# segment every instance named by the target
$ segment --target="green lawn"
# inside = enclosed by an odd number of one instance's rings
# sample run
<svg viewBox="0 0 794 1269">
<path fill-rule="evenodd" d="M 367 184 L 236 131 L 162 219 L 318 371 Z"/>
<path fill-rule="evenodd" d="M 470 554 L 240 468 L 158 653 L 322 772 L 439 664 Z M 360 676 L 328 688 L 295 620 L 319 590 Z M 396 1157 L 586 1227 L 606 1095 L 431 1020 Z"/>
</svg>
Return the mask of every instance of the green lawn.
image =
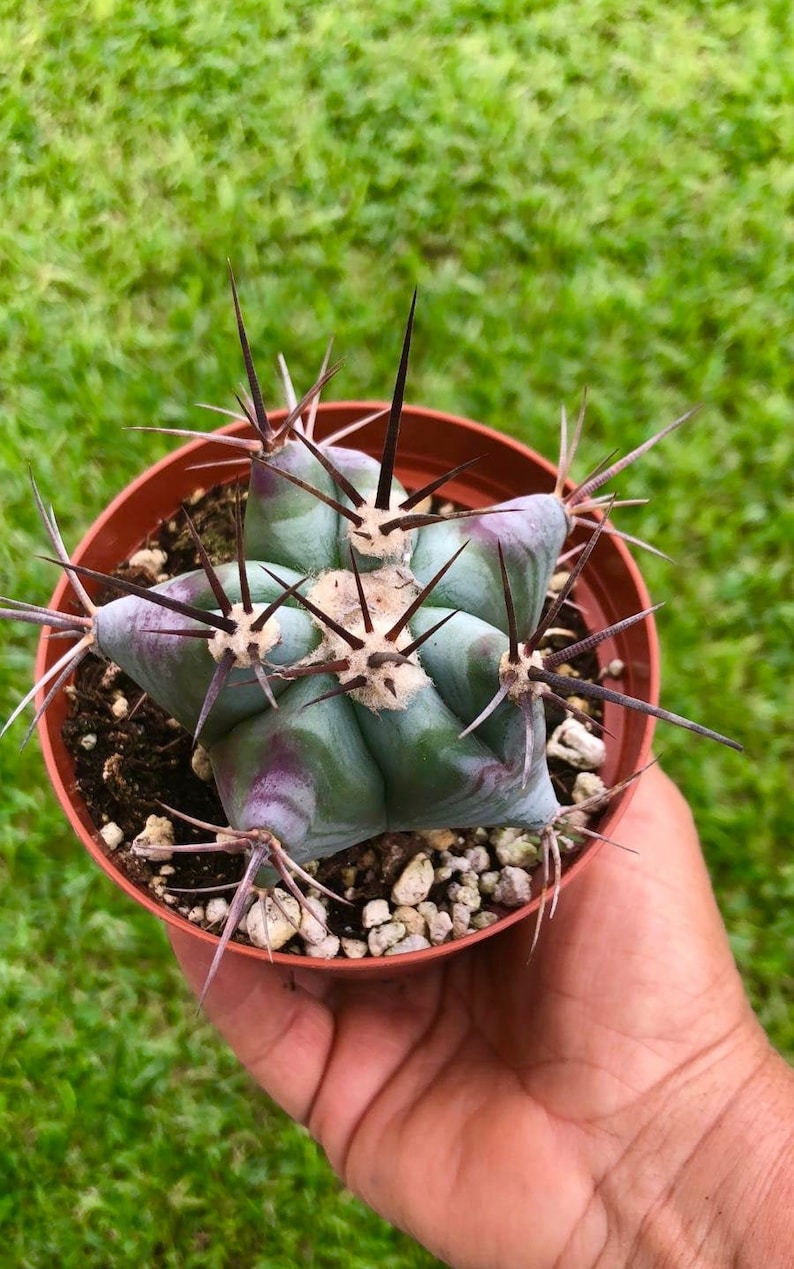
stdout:
<svg viewBox="0 0 794 1269">
<path fill-rule="evenodd" d="M 2 190 L 0 344 L 0 591 L 44 602 L 54 583 L 24 472 L 31 463 L 72 544 L 110 496 L 170 443 L 123 428 L 130 424 L 208 425 L 196 401 L 230 404 L 242 372 L 224 270 L 232 255 L 268 399 L 277 403 L 276 352 L 284 351 L 300 389 L 308 384 L 331 332 L 347 362 L 335 386 L 338 396 L 388 396 L 410 290 L 421 291 L 408 399 L 483 419 L 554 455 L 560 402 L 574 407 L 585 383 L 591 402 L 583 465 L 615 447 L 627 448 L 698 400 L 704 412 L 620 482 L 621 493 L 651 492 L 651 506 L 624 513 L 623 524 L 665 548 L 677 563 L 645 558 L 654 597 L 671 601 L 660 615 L 666 705 L 743 741 L 743 757 L 667 728 L 658 740 L 666 764 L 694 805 L 722 909 L 752 1000 L 773 1042 L 794 1055 L 791 681 L 794 424 L 791 373 L 794 320 L 794 83 L 788 3 L 639 4 L 440 0 L 433 4 L 321 0 L 312 5 L 195 0 L 0 0 Z M 47 1265 L 393 1269 L 437 1263 L 342 1192 L 312 1142 L 256 1093 L 189 1002 L 158 926 L 124 902 L 81 854 L 47 790 L 35 742 L 19 757 L 20 726 L 0 746 L 2 1133 L 0 1155 L 0 1258 L 22 1269 Z M 3 631 L 0 716 L 6 717 L 29 683 L 33 634 Z"/>
</svg>

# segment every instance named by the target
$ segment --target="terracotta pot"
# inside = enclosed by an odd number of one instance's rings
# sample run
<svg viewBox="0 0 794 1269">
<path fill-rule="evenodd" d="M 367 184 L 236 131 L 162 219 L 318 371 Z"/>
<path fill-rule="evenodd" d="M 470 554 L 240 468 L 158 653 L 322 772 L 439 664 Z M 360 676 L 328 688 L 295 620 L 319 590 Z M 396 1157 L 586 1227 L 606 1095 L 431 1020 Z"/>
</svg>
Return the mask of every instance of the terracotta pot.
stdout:
<svg viewBox="0 0 794 1269">
<path fill-rule="evenodd" d="M 445 496 L 473 509 L 519 495 L 552 490 L 556 469 L 518 441 L 476 423 L 437 411 L 405 406 L 396 471 L 404 486 L 417 488 L 468 459 L 478 457 L 478 464 L 444 487 Z M 196 465 L 230 458 L 232 450 L 208 441 L 193 441 L 157 463 L 126 488 L 97 519 L 73 554 L 73 561 L 108 573 L 125 560 L 207 479 Z M 121 889 L 160 919 L 214 945 L 217 938 L 156 902 L 151 893 L 134 885 L 119 868 L 93 824 L 75 785 L 74 766 L 60 734 L 67 711 L 62 692 L 47 710 L 38 728 L 49 778 L 71 824 L 89 854 Z M 636 564 L 620 540 L 603 534 L 576 588 L 588 629 L 599 629 L 649 606 L 650 599 Z M 498 933 L 536 910 L 538 898 L 488 928 L 451 943 L 398 957 L 324 961 L 275 953 L 272 960 L 279 964 L 347 976 L 394 974 L 439 960 Z M 597 649 L 601 666 L 618 656 L 626 666 L 620 690 L 657 704 L 660 662 L 654 625 L 650 617 Z M 649 761 L 654 719 L 605 704 L 604 725 L 614 736 L 608 739 L 608 756 L 601 775 L 609 786 Z M 379 403 L 343 402 L 320 405 L 315 432 L 320 439 L 379 408 Z M 384 425 L 381 420 L 357 432 L 349 443 L 374 455 L 380 455 Z M 634 784 L 611 802 L 600 829 L 612 838 L 634 792 Z M 39 643 L 35 672 L 37 681 L 62 653 L 62 644 L 47 639 L 45 630 Z M 565 871 L 561 885 L 566 888 L 595 858 L 602 843 L 591 841 Z M 49 604 L 52 609 L 76 610 L 68 581 L 62 576 Z M 231 941 L 231 952 L 267 960 L 267 951 Z M 247 426 L 232 424 L 220 430 L 227 434 L 247 434 Z M 247 460 L 241 459 L 239 469 L 226 469 L 229 481 L 246 470 Z M 277 424 L 284 412 L 274 412 L 271 419 Z"/>
</svg>

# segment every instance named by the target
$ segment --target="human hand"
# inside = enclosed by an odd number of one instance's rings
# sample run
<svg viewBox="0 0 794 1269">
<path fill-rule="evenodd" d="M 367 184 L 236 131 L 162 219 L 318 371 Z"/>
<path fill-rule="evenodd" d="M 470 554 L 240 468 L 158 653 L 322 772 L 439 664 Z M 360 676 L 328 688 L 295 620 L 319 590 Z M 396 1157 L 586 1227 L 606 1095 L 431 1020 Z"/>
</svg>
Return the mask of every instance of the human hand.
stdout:
<svg viewBox="0 0 794 1269">
<path fill-rule="evenodd" d="M 657 767 L 645 772 L 618 835 L 638 856 L 605 844 L 597 861 L 566 891 L 531 960 L 532 919 L 419 973 L 375 982 L 341 981 L 227 955 L 206 1001 L 206 1012 L 255 1079 L 290 1115 L 308 1126 L 346 1186 L 456 1269 L 537 1269 L 548 1266 L 633 1266 L 754 1264 L 773 1222 L 753 1218 L 777 1206 L 772 1193 L 794 1126 L 792 1076 L 769 1047 L 750 1010 L 728 946 L 688 808 L 677 789 Z M 174 930 L 172 944 L 194 992 L 200 992 L 213 950 Z M 755 1117 L 764 1108 L 761 1134 Z"/>
</svg>

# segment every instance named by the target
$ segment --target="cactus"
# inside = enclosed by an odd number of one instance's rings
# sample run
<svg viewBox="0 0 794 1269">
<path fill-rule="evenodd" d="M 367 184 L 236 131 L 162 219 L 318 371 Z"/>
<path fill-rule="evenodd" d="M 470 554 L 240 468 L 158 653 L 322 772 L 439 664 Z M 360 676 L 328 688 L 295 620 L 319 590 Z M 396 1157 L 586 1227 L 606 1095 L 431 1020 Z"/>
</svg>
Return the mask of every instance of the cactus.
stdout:
<svg viewBox="0 0 794 1269">
<path fill-rule="evenodd" d="M 57 560 L 67 572 L 83 614 L 66 614 L 10 599 L 0 616 L 46 626 L 73 643 L 6 723 L 6 728 L 39 690 L 42 700 L 27 734 L 84 657 L 94 653 L 117 664 L 206 747 L 228 824 L 210 825 L 182 816 L 207 833 L 207 842 L 183 847 L 244 853 L 247 864 L 229 911 L 205 991 L 254 888 L 280 883 L 303 905 L 306 865 L 383 831 L 514 824 L 539 834 L 544 897 L 558 898 L 561 868 L 558 838 L 566 823 L 546 766 L 543 702 L 551 699 L 575 717 L 584 717 L 566 698 L 573 692 L 642 711 L 739 748 L 724 736 L 612 689 L 557 674 L 559 664 L 650 615 L 651 608 L 586 637 L 563 653 L 542 653 L 540 643 L 566 603 L 602 532 L 615 532 L 609 517 L 616 501 L 598 491 L 638 456 L 690 416 L 684 415 L 626 457 L 602 467 L 570 490 L 567 481 L 583 422 L 583 408 L 569 445 L 564 412 L 558 480 L 552 493 L 523 496 L 485 510 L 438 513 L 420 508 L 467 463 L 418 490 L 405 491 L 394 476 L 416 296 L 410 307 L 380 463 L 332 438 L 319 446 L 312 437 L 319 392 L 336 371 L 326 363 L 309 393 L 297 402 L 287 379 L 290 412 L 278 430 L 268 420 L 232 277 L 233 300 L 250 392 L 239 404 L 252 435 L 219 438 L 250 458 L 250 482 L 244 511 L 238 499 L 234 559 L 214 567 L 188 517 L 201 568 L 149 589 L 71 563 L 54 518 L 33 483 L 34 496 Z M 560 593 L 541 615 L 553 572 L 574 524 L 595 524 Z M 88 595 L 84 581 L 99 581 L 119 595 L 100 607 Z"/>
</svg>

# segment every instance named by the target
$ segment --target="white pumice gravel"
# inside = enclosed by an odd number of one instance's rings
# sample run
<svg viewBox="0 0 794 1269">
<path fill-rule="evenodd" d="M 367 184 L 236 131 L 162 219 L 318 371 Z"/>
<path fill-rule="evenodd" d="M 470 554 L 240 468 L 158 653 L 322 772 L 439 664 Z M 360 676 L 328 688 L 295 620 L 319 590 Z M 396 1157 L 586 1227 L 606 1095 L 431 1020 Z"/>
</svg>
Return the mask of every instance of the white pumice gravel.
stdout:
<svg viewBox="0 0 794 1269">
<path fill-rule="evenodd" d="M 468 862 L 471 870 L 477 874 L 481 874 L 490 868 L 490 856 L 488 850 L 484 845 L 479 844 L 467 849 L 464 856 Z"/>
<path fill-rule="evenodd" d="M 442 865 L 450 868 L 453 872 L 462 872 L 469 871 L 470 865 L 465 856 L 445 850 L 441 852 L 441 859 Z"/>
<path fill-rule="evenodd" d="M 213 772 L 208 752 L 200 745 L 196 745 L 191 754 L 191 768 L 196 777 L 206 783 L 210 783 L 213 779 Z"/>
<path fill-rule="evenodd" d="M 452 936 L 453 924 L 451 916 L 447 912 L 437 911 L 430 917 L 427 923 L 428 935 L 431 944 L 435 945 L 439 945 L 445 942 Z"/>
<path fill-rule="evenodd" d="M 442 883 L 450 879 L 457 873 L 470 871 L 470 864 L 467 858 L 458 854 L 454 854 L 446 849 L 440 853 L 440 862 L 436 864 L 434 875 L 436 883 Z"/>
<path fill-rule="evenodd" d="M 368 946 L 366 942 L 358 939 L 342 937 L 341 942 L 341 949 L 345 956 L 350 959 L 361 959 L 367 956 L 368 950 Z"/>
<path fill-rule="evenodd" d="M 367 940 L 370 953 L 373 957 L 382 956 L 389 948 L 394 946 L 406 937 L 406 931 L 404 923 L 392 920 L 371 930 Z"/>
<path fill-rule="evenodd" d="M 269 948 L 274 951 L 278 950 L 295 936 L 300 926 L 301 911 L 298 902 L 291 895 L 279 890 L 278 901 L 283 912 L 278 907 L 270 895 L 256 900 L 247 913 L 246 932 L 252 943 L 261 948 Z"/>
<path fill-rule="evenodd" d="M 418 934 L 409 934 L 397 943 L 386 949 L 385 956 L 394 956 L 428 949 L 431 945 L 427 938 Z"/>
<path fill-rule="evenodd" d="M 129 712 L 129 700 L 121 693 L 117 693 L 114 698 L 111 705 L 111 711 L 114 717 L 118 719 L 126 717 Z"/>
<path fill-rule="evenodd" d="M 142 548 L 130 557 L 129 564 L 133 567 L 142 569 L 155 581 L 159 580 L 161 574 L 168 560 L 166 552 L 159 548 Z"/>
<path fill-rule="evenodd" d="M 427 922 L 417 907 L 402 905 L 395 908 L 393 914 L 394 919 L 402 922 L 405 926 L 408 935 L 418 935 L 425 936 L 427 932 Z"/>
<path fill-rule="evenodd" d="M 118 676 L 122 673 L 121 668 L 117 663 L 111 661 L 107 663 L 100 681 L 100 686 L 105 690 L 112 686 Z"/>
<path fill-rule="evenodd" d="M 447 895 L 454 904 L 460 904 L 466 907 L 472 912 L 478 910 L 481 906 L 481 895 L 478 886 L 453 882 L 448 888 Z"/>
<path fill-rule="evenodd" d="M 524 831 L 516 828 L 504 828 L 494 833 L 493 838 L 497 858 L 502 867 L 509 866 L 521 868 L 529 867 L 537 860 L 538 852 L 537 846 Z"/>
<path fill-rule="evenodd" d="M 608 662 L 606 666 L 601 671 L 598 676 L 600 681 L 605 678 L 619 678 L 623 675 L 625 668 L 625 662 L 619 658 L 614 658 Z"/>
<path fill-rule="evenodd" d="M 386 899 L 375 899 L 366 903 L 362 911 L 362 925 L 365 931 L 387 923 L 391 918 L 391 910 Z"/>
<path fill-rule="evenodd" d="M 205 920 L 205 907 L 199 904 L 188 910 L 188 920 L 195 924 L 202 924 Z"/>
<path fill-rule="evenodd" d="M 313 945 L 322 945 L 329 935 L 327 927 L 327 911 L 324 904 L 318 899 L 306 898 L 305 907 L 301 909 L 300 924 L 300 936 L 309 949 Z"/>
<path fill-rule="evenodd" d="M 499 882 L 500 876 L 500 872 L 496 870 L 492 870 L 480 874 L 479 880 L 479 888 L 481 895 L 488 897 L 493 895 Z"/>
<path fill-rule="evenodd" d="M 124 835 L 119 825 L 112 821 L 103 826 L 99 831 L 103 840 L 110 850 L 115 850 L 120 846 L 124 839 Z"/>
<path fill-rule="evenodd" d="M 606 748 L 604 742 L 584 725 L 576 719 L 568 717 L 554 731 L 546 746 L 546 755 L 565 761 L 576 770 L 594 771 L 603 764 L 606 754 Z"/>
<path fill-rule="evenodd" d="M 229 905 L 227 900 L 222 897 L 216 897 L 211 899 L 207 902 L 205 911 L 207 924 L 211 926 L 223 923 L 228 915 Z"/>
<path fill-rule="evenodd" d="M 434 883 L 435 878 L 433 863 L 427 854 L 421 852 L 412 858 L 392 887 L 391 896 L 393 903 L 397 906 L 405 905 L 414 907 L 426 899 Z"/>
<path fill-rule="evenodd" d="M 333 959 L 337 956 L 340 949 L 341 941 L 339 937 L 333 934 L 328 934 L 321 940 L 313 942 L 307 942 L 305 946 L 306 955 L 311 958 L 328 960 Z"/>
<path fill-rule="evenodd" d="M 455 833 L 448 829 L 434 829 L 420 831 L 419 835 L 428 845 L 431 850 L 440 851 L 448 849 L 456 844 L 457 840 Z"/>
<path fill-rule="evenodd" d="M 531 897 L 531 878 L 524 870 L 516 867 L 509 866 L 502 869 L 498 883 L 494 892 L 494 900 L 508 907 L 518 907 L 529 902 Z"/>
<path fill-rule="evenodd" d="M 453 902 L 451 911 L 452 923 L 452 933 L 453 939 L 458 939 L 463 937 L 470 927 L 472 912 L 468 906 L 459 902 Z"/>
<path fill-rule="evenodd" d="M 84 734 L 79 741 L 80 747 L 87 752 L 91 751 L 96 747 L 98 740 L 96 733 L 90 732 Z"/>
<path fill-rule="evenodd" d="M 492 846 L 497 850 L 518 840 L 524 840 L 526 836 L 525 830 L 517 827 L 508 826 L 494 829 L 490 838 Z"/>
<path fill-rule="evenodd" d="M 437 914 L 438 910 L 438 905 L 434 902 L 430 900 L 426 900 L 418 905 L 417 906 L 417 910 L 424 918 L 428 923 L 433 916 Z"/>
<path fill-rule="evenodd" d="M 173 823 L 167 817 L 150 815 L 147 819 L 143 829 L 132 841 L 132 852 L 152 861 L 165 861 L 173 858 L 173 848 L 175 840 Z"/>
<path fill-rule="evenodd" d="M 578 828 L 587 826 L 590 819 L 589 812 L 579 809 L 575 804 L 570 807 L 564 807 L 565 815 L 564 821 L 566 828 L 573 831 Z M 560 835 L 558 843 L 562 852 L 566 850 L 565 842 L 566 838 Z"/>
<path fill-rule="evenodd" d="M 607 789 L 605 783 L 596 772 L 586 771 L 578 774 L 574 783 L 571 796 L 574 804 L 578 804 L 587 800 L 592 797 L 606 793 Z"/>
<path fill-rule="evenodd" d="M 471 927 L 476 930 L 485 929 L 496 923 L 499 919 L 498 915 L 494 912 L 488 911 L 480 911 L 473 914 L 471 922 Z"/>
</svg>

